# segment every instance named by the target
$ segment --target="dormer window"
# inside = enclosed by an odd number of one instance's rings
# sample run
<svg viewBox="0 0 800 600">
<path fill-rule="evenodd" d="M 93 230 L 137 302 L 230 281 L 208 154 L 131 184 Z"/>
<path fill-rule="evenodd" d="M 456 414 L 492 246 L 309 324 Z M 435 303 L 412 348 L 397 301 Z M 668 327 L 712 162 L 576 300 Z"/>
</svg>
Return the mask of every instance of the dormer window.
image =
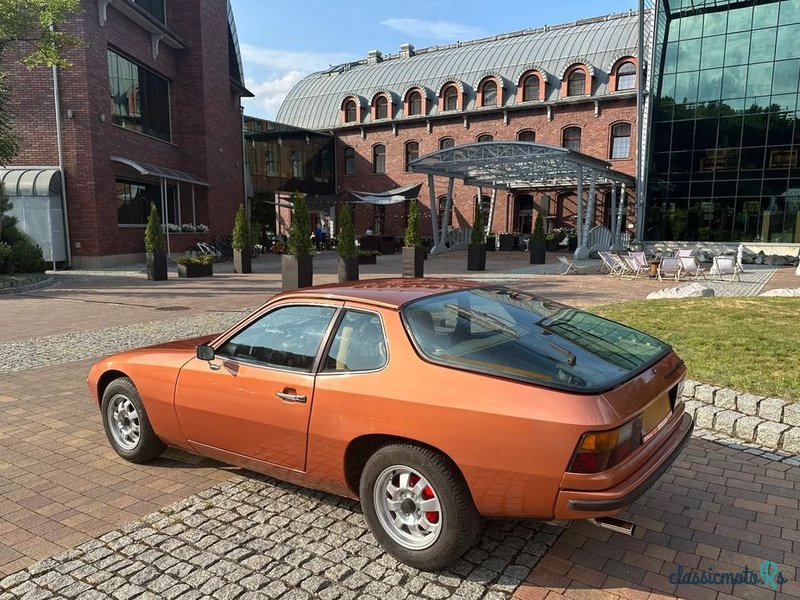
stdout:
<svg viewBox="0 0 800 600">
<path fill-rule="evenodd" d="M 487 107 L 488 106 L 497 106 L 497 90 L 498 90 L 496 82 L 492 80 L 487 80 L 484 84 L 481 91 L 481 106 Z"/>
<path fill-rule="evenodd" d="M 374 108 L 375 108 L 375 119 L 387 119 L 389 115 L 388 104 L 388 99 L 383 95 L 376 97 Z"/>
<path fill-rule="evenodd" d="M 631 61 L 626 61 L 621 64 L 617 70 L 616 91 L 631 90 L 635 89 L 636 85 L 636 66 Z"/>
<path fill-rule="evenodd" d="M 578 68 L 570 73 L 568 77 L 567 96 L 574 96 L 585 95 L 586 83 L 586 74 L 582 69 Z"/>
<path fill-rule="evenodd" d="M 408 116 L 418 115 L 422 114 L 422 97 L 419 91 L 414 91 L 409 94 L 408 100 Z"/>
<path fill-rule="evenodd" d="M 357 122 L 357 108 L 356 104 L 354 100 L 351 99 L 346 101 L 344 108 L 344 119 L 346 123 L 352 123 Z"/>
<path fill-rule="evenodd" d="M 458 109 L 458 88 L 454 85 L 450 85 L 445 88 L 443 95 L 443 107 L 444 111 L 454 111 Z"/>
<path fill-rule="evenodd" d="M 540 80 L 538 74 L 531 74 L 524 79 L 523 86 L 523 100 L 524 102 L 540 100 Z"/>
</svg>

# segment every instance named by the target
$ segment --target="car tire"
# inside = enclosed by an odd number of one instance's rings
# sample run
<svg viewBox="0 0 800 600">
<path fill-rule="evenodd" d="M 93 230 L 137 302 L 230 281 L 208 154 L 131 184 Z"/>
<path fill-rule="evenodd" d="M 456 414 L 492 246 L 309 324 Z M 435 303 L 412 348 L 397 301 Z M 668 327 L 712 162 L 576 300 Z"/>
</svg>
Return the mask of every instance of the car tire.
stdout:
<svg viewBox="0 0 800 600">
<path fill-rule="evenodd" d="M 450 565 L 478 541 L 481 520 L 463 476 L 453 462 L 441 454 L 429 449 L 407 444 L 395 444 L 381 447 L 367 461 L 360 479 L 360 495 L 363 514 L 374 536 L 386 551 L 401 562 L 424 571 L 437 571 Z"/>
<path fill-rule="evenodd" d="M 162 454 L 166 446 L 156 435 L 151 426 L 140 397 L 132 381 L 125 376 L 111 382 L 104 392 L 101 404 L 101 412 L 103 424 L 108 440 L 115 451 L 125 460 L 135 463 L 144 463 L 154 459 Z"/>
</svg>

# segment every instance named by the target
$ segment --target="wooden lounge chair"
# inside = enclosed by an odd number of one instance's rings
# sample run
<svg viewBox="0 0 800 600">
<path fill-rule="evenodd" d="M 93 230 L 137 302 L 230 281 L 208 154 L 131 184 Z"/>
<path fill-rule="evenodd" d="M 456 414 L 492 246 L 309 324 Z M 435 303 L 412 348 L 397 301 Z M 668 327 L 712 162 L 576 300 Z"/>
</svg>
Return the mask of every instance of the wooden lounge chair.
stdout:
<svg viewBox="0 0 800 600">
<path fill-rule="evenodd" d="M 662 257 L 661 261 L 658 268 L 658 275 L 659 281 L 662 281 L 664 277 L 668 277 L 678 281 L 681 271 L 681 263 L 679 258 L 673 257 Z"/>
</svg>

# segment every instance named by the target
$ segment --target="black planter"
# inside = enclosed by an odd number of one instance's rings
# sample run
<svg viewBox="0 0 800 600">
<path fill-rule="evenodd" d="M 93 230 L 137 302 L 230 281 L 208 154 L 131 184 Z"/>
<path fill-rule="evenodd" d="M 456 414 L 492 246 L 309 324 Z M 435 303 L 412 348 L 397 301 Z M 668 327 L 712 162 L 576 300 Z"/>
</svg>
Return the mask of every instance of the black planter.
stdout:
<svg viewBox="0 0 800 600">
<path fill-rule="evenodd" d="M 577 248 L 578 242 L 578 238 L 576 237 L 570 237 L 569 240 L 568 246 L 568 250 L 572 252 L 576 250 Z"/>
<path fill-rule="evenodd" d="M 486 239 L 486 247 L 487 251 L 495 251 L 496 249 L 495 240 L 495 236 L 493 235 L 489 235 Z"/>
<path fill-rule="evenodd" d="M 339 257 L 338 260 L 338 282 L 355 281 L 359 281 L 359 261 L 358 257 L 347 258 Z"/>
<path fill-rule="evenodd" d="M 468 244 L 468 260 L 467 271 L 485 271 L 486 265 L 486 253 L 487 249 L 485 244 Z"/>
<path fill-rule="evenodd" d="M 300 288 L 309 287 L 313 285 L 313 257 L 310 255 L 297 256 L 285 254 L 281 256 L 282 270 L 282 287 L 283 291 L 293 290 Z"/>
<path fill-rule="evenodd" d="M 511 251 L 513 248 L 513 241 L 514 237 L 513 234 L 499 234 L 499 251 Z"/>
<path fill-rule="evenodd" d="M 424 277 L 424 256 L 425 250 L 422 246 L 408 247 L 402 247 L 402 277 Z"/>
<path fill-rule="evenodd" d="M 166 280 L 168 279 L 166 252 L 156 252 L 154 253 L 146 253 L 147 275 L 149 280 L 155 280 L 157 281 Z"/>
<path fill-rule="evenodd" d="M 362 265 L 371 264 L 376 264 L 377 260 L 377 255 L 372 254 L 368 255 L 359 255 L 357 259 L 358 260 L 358 264 Z"/>
<path fill-rule="evenodd" d="M 547 252 L 557 252 L 559 249 L 559 243 L 561 240 L 554 238 L 555 239 L 551 239 L 547 240 L 547 246 L 546 248 Z"/>
<path fill-rule="evenodd" d="M 185 264 L 187 265 L 178 264 L 178 274 L 180 278 L 189 278 L 208 277 L 213 276 L 213 263 L 206 264 L 208 265 L 198 264 Z"/>
<path fill-rule="evenodd" d="M 543 240 L 540 241 L 530 240 L 530 264 L 544 264 L 546 257 L 547 242 Z"/>
<path fill-rule="evenodd" d="M 245 274 L 252 273 L 252 265 L 251 252 L 248 250 L 233 250 L 234 272 Z"/>
</svg>

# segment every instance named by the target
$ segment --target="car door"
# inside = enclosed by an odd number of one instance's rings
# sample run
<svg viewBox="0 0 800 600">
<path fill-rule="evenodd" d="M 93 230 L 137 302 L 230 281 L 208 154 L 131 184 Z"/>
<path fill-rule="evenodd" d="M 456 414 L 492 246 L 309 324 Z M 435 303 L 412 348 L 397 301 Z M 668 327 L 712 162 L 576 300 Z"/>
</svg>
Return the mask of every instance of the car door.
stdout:
<svg viewBox="0 0 800 600">
<path fill-rule="evenodd" d="M 225 459 L 220 451 L 301 471 L 305 469 L 308 426 L 314 391 L 314 371 L 322 342 L 329 333 L 333 319 L 342 303 L 285 303 L 274 308 L 242 327 L 217 346 L 215 360 L 209 361 L 193 358 L 181 369 L 175 391 L 175 407 L 178 420 L 189 442 L 201 453 Z M 236 457 L 226 457 L 233 463 Z"/>
</svg>

